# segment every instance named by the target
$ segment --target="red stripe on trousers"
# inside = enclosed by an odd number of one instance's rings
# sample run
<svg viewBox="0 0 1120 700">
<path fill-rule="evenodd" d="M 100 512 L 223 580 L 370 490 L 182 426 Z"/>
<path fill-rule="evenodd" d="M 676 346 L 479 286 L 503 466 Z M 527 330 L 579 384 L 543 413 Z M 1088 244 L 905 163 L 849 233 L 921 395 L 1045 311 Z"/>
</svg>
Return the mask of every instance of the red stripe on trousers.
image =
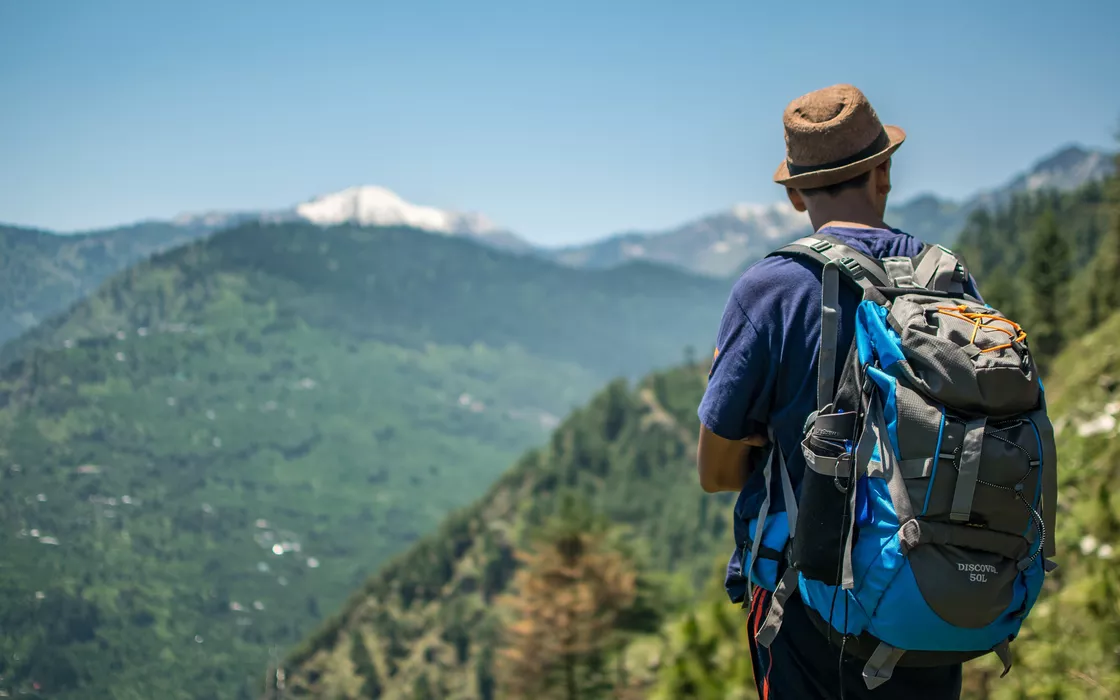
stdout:
<svg viewBox="0 0 1120 700">
<path fill-rule="evenodd" d="M 750 620 L 749 631 L 753 641 L 762 623 L 764 615 L 763 614 L 767 607 L 766 602 L 768 595 L 767 590 L 759 588 L 756 594 L 755 599 L 752 603 L 753 607 L 758 609 L 752 609 L 750 616 Z M 769 653 L 767 653 L 766 668 L 762 681 L 762 695 L 760 700 L 769 700 L 769 675 L 772 663 L 772 659 Z M 758 647 L 760 654 L 762 647 Z"/>
</svg>

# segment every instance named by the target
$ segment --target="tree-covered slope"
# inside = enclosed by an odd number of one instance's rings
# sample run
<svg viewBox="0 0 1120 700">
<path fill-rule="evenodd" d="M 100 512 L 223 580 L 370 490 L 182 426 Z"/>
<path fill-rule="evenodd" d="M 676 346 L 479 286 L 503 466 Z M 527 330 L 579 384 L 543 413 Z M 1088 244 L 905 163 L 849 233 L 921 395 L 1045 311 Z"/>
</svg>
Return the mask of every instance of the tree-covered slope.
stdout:
<svg viewBox="0 0 1120 700">
<path fill-rule="evenodd" d="M 91 293 L 109 277 L 151 254 L 191 240 L 205 233 L 205 229 L 152 222 L 84 234 L 60 235 L 44 231 L 0 225 L 0 343 L 4 343 L 65 309 L 71 304 Z"/>
<path fill-rule="evenodd" d="M 704 386 L 705 373 L 702 367 L 691 366 L 649 377 L 632 387 L 615 381 L 586 406 L 570 415 L 553 435 L 548 445 L 525 454 L 477 503 L 452 515 L 431 535 L 378 571 L 333 619 L 284 660 L 270 678 L 274 690 L 280 677 L 281 697 L 394 698 L 494 698 L 494 658 L 502 642 L 495 600 L 508 590 L 516 564 L 513 553 L 524 545 L 528 531 L 558 510 L 564 494 L 575 493 L 616 524 L 625 526 L 646 545 L 645 565 L 652 571 L 681 571 L 696 584 L 709 572 L 710 553 L 715 545 L 731 546 L 729 498 L 706 496 L 696 484 L 693 443 L 699 427 L 694 408 Z M 669 606 L 669 599 L 659 599 L 658 606 Z"/>
<path fill-rule="evenodd" d="M 118 276 L 90 298 L 4 351 L 13 360 L 0 377 L 0 543 L 6 553 L 0 569 L 0 689 L 61 698 L 244 698 L 270 653 L 292 647 L 386 559 L 438 525 L 447 512 L 475 500 L 519 452 L 545 440 L 558 418 L 613 376 L 678 362 L 686 345 L 707 342 L 726 296 L 724 285 L 649 266 L 597 272 L 572 270 L 487 249 L 471 242 L 409 230 L 253 224 L 155 257 Z"/>
</svg>

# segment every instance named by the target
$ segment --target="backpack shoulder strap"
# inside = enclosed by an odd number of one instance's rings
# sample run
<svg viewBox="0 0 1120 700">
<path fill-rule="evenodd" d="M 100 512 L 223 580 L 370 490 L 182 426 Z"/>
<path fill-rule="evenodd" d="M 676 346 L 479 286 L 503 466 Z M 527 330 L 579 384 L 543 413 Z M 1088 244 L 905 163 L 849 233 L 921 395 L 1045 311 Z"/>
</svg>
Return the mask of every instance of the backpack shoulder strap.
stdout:
<svg viewBox="0 0 1120 700">
<path fill-rule="evenodd" d="M 846 279 L 865 290 L 875 286 L 889 286 L 889 275 L 879 261 L 851 248 L 838 238 L 825 234 L 815 234 L 794 241 L 774 251 L 771 255 L 788 254 L 808 258 L 827 268 L 832 262 L 838 271 L 843 272 Z"/>
<path fill-rule="evenodd" d="M 823 266 L 822 279 L 821 330 L 818 358 L 818 414 L 827 413 L 833 401 L 835 390 L 835 373 L 839 325 L 839 280 L 842 273 L 845 280 L 859 287 L 863 294 L 877 286 L 890 286 L 890 277 L 878 261 L 851 248 L 835 237 L 819 234 L 799 239 L 775 251 L 772 255 L 788 254 L 811 259 Z"/>
</svg>

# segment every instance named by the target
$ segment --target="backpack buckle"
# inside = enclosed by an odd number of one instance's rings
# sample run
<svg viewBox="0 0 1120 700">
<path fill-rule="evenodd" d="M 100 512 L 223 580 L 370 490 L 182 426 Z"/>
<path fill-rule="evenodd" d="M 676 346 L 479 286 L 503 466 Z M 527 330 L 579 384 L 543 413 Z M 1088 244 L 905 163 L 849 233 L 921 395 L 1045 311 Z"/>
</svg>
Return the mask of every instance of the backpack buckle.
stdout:
<svg viewBox="0 0 1120 700">
<path fill-rule="evenodd" d="M 812 245 L 808 247 L 815 252 L 822 253 L 828 250 L 834 246 L 831 242 L 824 240 L 819 240 Z"/>
<path fill-rule="evenodd" d="M 845 256 L 836 260 L 837 264 L 845 268 L 853 278 L 858 279 L 864 275 L 864 269 L 854 258 Z"/>
</svg>

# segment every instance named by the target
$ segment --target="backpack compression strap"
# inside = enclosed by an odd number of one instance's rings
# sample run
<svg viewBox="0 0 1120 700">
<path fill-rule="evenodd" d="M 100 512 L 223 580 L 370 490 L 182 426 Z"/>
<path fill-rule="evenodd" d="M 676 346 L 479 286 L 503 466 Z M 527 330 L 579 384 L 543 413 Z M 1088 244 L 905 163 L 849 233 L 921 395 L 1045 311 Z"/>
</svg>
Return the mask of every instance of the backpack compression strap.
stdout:
<svg viewBox="0 0 1120 700">
<path fill-rule="evenodd" d="M 774 254 L 790 254 L 810 258 L 823 266 L 822 277 L 822 297 L 820 346 L 818 360 L 818 413 L 823 413 L 833 402 L 835 387 L 835 371 L 839 324 L 839 278 L 842 271 L 846 280 L 858 286 L 864 292 L 877 286 L 890 286 L 890 276 L 878 261 L 851 248 L 835 237 L 820 234 L 799 239 L 777 250 Z"/>
<path fill-rule="evenodd" d="M 969 275 L 962 261 L 950 250 L 941 245 L 925 244 L 920 252 L 913 259 L 913 284 L 931 290 L 959 294 L 964 292 L 964 283 L 968 281 Z"/>
</svg>

